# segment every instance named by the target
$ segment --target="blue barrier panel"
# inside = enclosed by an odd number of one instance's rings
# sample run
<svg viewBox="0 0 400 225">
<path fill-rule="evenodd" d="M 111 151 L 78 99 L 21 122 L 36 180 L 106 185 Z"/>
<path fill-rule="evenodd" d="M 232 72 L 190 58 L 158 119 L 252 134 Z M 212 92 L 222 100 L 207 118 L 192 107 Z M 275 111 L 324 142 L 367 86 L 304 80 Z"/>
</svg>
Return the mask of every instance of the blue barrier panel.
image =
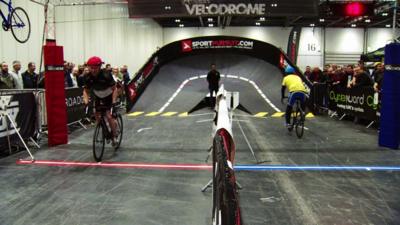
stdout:
<svg viewBox="0 0 400 225">
<path fill-rule="evenodd" d="M 382 101 L 380 126 L 379 143 L 380 146 L 386 147 L 394 149 L 398 149 L 400 144 L 400 43 L 394 43 L 388 44 L 385 48 L 385 68 L 382 92 Z"/>
</svg>

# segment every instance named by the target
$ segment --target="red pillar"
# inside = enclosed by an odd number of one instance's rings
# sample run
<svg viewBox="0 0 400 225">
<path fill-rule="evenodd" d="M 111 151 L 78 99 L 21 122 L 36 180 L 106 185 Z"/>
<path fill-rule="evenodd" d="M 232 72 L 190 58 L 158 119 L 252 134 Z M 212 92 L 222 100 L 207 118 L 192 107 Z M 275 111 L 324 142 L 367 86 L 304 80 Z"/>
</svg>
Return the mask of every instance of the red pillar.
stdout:
<svg viewBox="0 0 400 225">
<path fill-rule="evenodd" d="M 64 70 L 63 66 L 64 62 L 63 53 L 63 46 L 56 46 L 55 41 L 51 41 L 47 40 L 44 49 L 45 80 L 45 88 L 46 106 L 47 114 L 48 136 L 48 145 L 53 146 L 68 143 L 67 120 L 66 104 L 65 99 L 64 74 Z"/>
</svg>

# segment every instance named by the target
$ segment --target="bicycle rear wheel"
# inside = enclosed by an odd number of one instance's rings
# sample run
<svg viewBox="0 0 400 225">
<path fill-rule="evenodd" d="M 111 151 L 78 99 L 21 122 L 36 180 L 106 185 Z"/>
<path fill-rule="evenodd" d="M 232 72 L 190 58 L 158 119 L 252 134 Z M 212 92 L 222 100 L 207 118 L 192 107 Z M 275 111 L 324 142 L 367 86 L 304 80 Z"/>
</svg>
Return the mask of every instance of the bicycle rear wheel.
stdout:
<svg viewBox="0 0 400 225">
<path fill-rule="evenodd" d="M 298 138 L 302 138 L 302 137 L 304 133 L 304 112 L 302 111 L 300 103 L 298 103 L 296 113 L 295 111 L 296 125 L 295 123 L 296 134 Z"/>
<path fill-rule="evenodd" d="M 115 145 L 115 150 L 117 150 L 120 146 L 122 141 L 123 133 L 123 122 L 122 117 L 119 113 L 116 118 L 117 124 L 117 131 L 118 135 L 117 140 L 118 141 L 116 147 Z"/>
<path fill-rule="evenodd" d="M 104 153 L 105 143 L 105 138 L 102 122 L 99 122 L 96 127 L 95 130 L 93 138 L 93 153 L 94 159 L 98 162 L 100 162 L 102 159 Z"/>
<path fill-rule="evenodd" d="M 14 37 L 18 42 L 23 43 L 27 42 L 30 36 L 31 32 L 31 26 L 29 17 L 25 10 L 19 7 L 15 7 L 17 8 L 14 8 L 11 14 L 11 25 L 10 25 L 12 33 Z"/>
</svg>

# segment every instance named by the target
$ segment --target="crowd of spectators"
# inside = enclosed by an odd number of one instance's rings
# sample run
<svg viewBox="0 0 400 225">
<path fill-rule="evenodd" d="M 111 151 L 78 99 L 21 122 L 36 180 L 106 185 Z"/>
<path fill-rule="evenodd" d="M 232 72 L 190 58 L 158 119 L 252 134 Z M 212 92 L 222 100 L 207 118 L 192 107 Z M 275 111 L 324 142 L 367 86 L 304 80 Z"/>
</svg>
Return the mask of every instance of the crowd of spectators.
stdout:
<svg viewBox="0 0 400 225">
<path fill-rule="evenodd" d="M 350 65 L 342 66 L 333 64 L 331 65 L 326 65 L 322 70 L 318 67 L 311 68 L 310 66 L 307 66 L 304 73 L 307 78 L 313 83 L 326 84 L 332 87 L 352 88 L 363 87 L 374 87 L 375 92 L 379 92 L 381 89 L 383 79 L 384 67 L 383 63 L 378 62 L 373 65 L 373 68 L 370 69 L 366 68 L 363 62 L 360 62 L 356 65 Z"/>
<path fill-rule="evenodd" d="M 1 62 L 0 67 L 0 89 L 31 89 L 44 88 L 44 72 L 38 73 L 36 71 L 36 64 L 32 62 L 28 62 L 27 69 L 23 73 L 21 62 L 16 60 L 12 62 L 12 66 L 11 70 L 6 62 Z M 90 73 L 89 68 L 84 64 L 76 66 L 76 65 L 70 62 L 64 62 L 64 84 L 65 88 L 82 87 L 84 86 L 86 78 Z M 113 76 L 117 83 L 123 84 L 127 84 L 131 78 L 126 65 L 120 67 L 113 67 L 109 64 L 106 64 L 105 69 L 110 72 Z"/>
</svg>

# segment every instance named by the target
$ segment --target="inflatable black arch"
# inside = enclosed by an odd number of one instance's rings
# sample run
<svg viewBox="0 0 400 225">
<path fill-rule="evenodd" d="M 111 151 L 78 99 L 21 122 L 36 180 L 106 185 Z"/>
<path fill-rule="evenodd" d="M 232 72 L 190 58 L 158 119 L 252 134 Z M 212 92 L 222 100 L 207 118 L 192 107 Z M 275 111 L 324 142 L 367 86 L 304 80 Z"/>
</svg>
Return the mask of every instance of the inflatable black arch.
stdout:
<svg viewBox="0 0 400 225">
<path fill-rule="evenodd" d="M 282 49 L 268 43 L 248 38 L 228 36 L 206 36 L 204 37 L 200 37 L 192 38 L 176 41 L 166 45 L 159 49 L 153 54 L 142 68 L 136 73 L 134 77 L 129 83 L 126 90 L 128 102 L 127 107 L 127 112 L 129 112 L 132 108 L 153 78 L 157 75 L 160 68 L 164 65 L 179 58 L 194 55 L 198 55 L 210 53 L 231 53 L 248 55 L 265 61 L 277 67 L 282 71 L 285 63 L 295 68 L 297 74 L 301 76 L 304 82 L 311 88 L 312 84 L 294 64 L 282 50 Z"/>
</svg>

